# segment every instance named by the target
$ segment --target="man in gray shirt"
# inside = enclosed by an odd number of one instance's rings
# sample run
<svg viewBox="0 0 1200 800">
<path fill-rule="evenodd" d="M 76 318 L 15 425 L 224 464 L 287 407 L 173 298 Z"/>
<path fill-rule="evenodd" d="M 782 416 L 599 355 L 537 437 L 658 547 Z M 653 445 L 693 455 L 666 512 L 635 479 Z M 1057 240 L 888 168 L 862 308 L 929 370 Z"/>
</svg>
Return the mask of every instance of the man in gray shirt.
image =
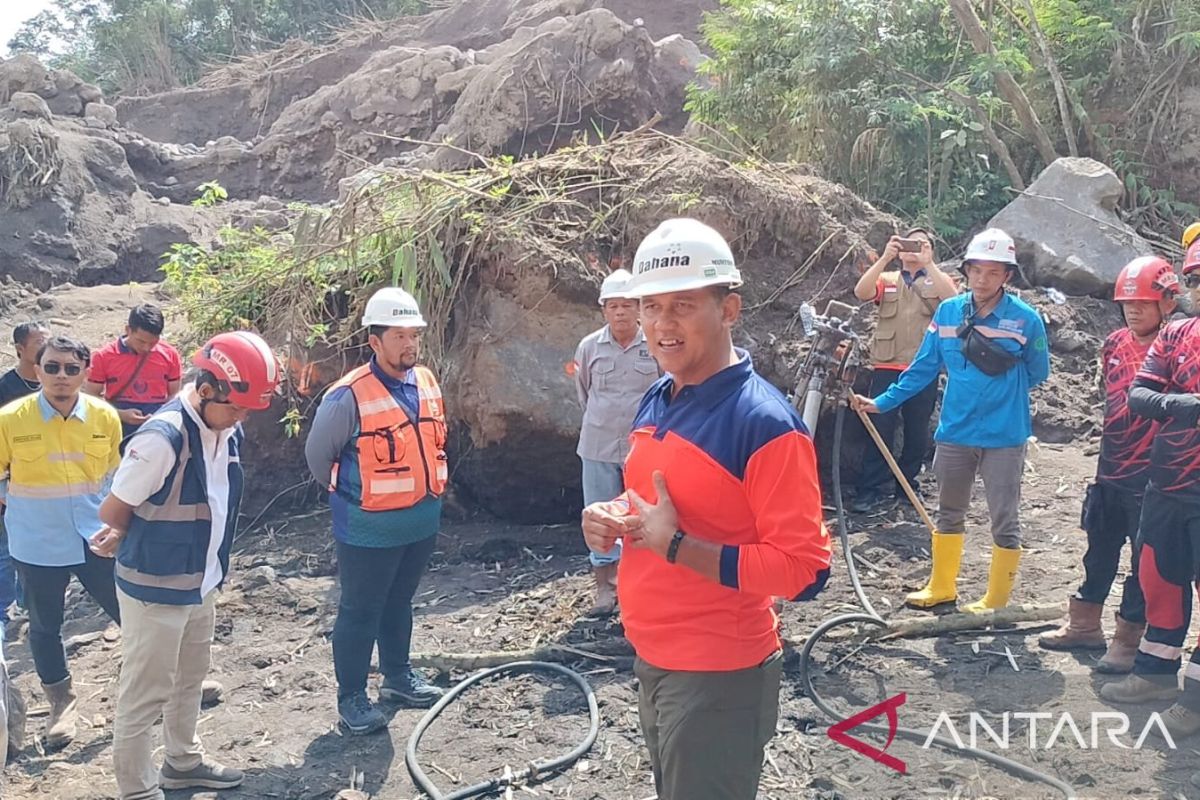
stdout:
<svg viewBox="0 0 1200 800">
<path fill-rule="evenodd" d="M 583 417 L 577 453 L 582 461 L 582 481 L 585 506 L 613 499 L 624 491 L 623 464 L 628 453 L 628 438 L 639 403 L 646 391 L 660 376 L 658 365 L 650 354 L 638 321 L 639 310 L 638 301 L 627 297 L 624 291 L 631 274 L 623 269 L 612 273 L 603 282 L 599 299 L 607 325 L 585 337 L 578 346 L 572 366 Z M 611 614 L 616 606 L 617 563 L 621 554 L 619 545 L 607 553 L 589 553 L 595 580 L 595 604 L 591 613 L 597 615 Z"/>
</svg>

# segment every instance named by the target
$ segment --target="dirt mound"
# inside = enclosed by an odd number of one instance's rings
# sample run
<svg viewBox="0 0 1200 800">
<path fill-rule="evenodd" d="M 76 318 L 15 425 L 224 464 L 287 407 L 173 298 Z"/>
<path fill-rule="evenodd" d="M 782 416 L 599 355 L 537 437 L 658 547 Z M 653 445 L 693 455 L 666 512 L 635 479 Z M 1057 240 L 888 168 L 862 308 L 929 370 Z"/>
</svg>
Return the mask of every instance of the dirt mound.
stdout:
<svg viewBox="0 0 1200 800">
<path fill-rule="evenodd" d="M 746 277 L 746 317 L 736 336 L 753 353 L 761 371 L 782 387 L 790 387 L 801 348 L 799 304 L 847 296 L 871 245 L 880 246 L 897 223 L 843 188 L 813 177 L 774 168 L 739 165 L 669 136 L 648 132 L 523 161 L 488 160 L 475 171 L 445 175 L 407 170 L 374 170 L 332 215 L 296 234 L 305 262 L 325 264 L 326 269 L 305 271 L 281 258 L 278 275 L 233 270 L 191 310 L 201 328 L 209 312 L 238 303 L 248 286 L 274 287 L 260 298 L 256 323 L 278 342 L 303 342 L 311 330 L 323 330 L 325 342 L 308 351 L 296 346 L 291 357 L 307 385 L 300 412 L 311 415 L 314 391 L 360 357 L 355 321 L 367 294 L 397 274 L 423 296 L 423 309 L 431 322 L 426 351 L 442 378 L 454 427 L 452 461 L 456 489 L 470 503 L 505 518 L 539 522 L 571 518 L 580 508 L 578 465 L 574 453 L 580 415 L 565 366 L 580 338 L 601 324 L 594 297 L 608 266 L 628 261 L 641 238 L 663 219 L 684 214 L 704 219 L 730 238 Z M 268 498 L 304 479 L 298 456 L 300 441 L 280 438 L 277 425 L 281 411 L 254 421 L 256 439 L 264 446 L 249 484 Z"/>
<path fill-rule="evenodd" d="M 236 198 L 266 194 L 315 202 L 335 198 L 339 181 L 369 165 L 405 154 L 408 165 L 448 170 L 470 164 L 470 152 L 519 156 L 552 150 L 579 137 L 594 139 L 639 126 L 657 115 L 664 130 L 679 131 L 685 125 L 684 92 L 703 56 L 695 45 L 677 35 L 655 42 L 644 27 L 625 24 L 606 9 L 583 10 L 584 3 L 565 0 L 532 4 L 494 0 L 488 6 L 492 13 L 508 12 L 489 44 L 478 49 L 447 43 L 473 41 L 468 24 L 449 25 L 463 13 L 461 5 L 423 19 L 420 35 L 381 37 L 347 46 L 354 57 L 335 49 L 304 63 L 313 65 L 340 58 L 328 72 L 300 67 L 276 69 L 285 82 L 294 70 L 302 70 L 307 88 L 289 95 L 287 104 L 250 111 L 245 105 L 259 83 L 193 90 L 122 102 L 122 119 L 133 129 L 122 136 L 135 172 L 158 192 L 181 202 L 187 188 L 215 178 Z M 202 147 L 189 141 L 184 119 L 238 120 Z M 130 110 L 136 105 L 154 123 L 144 123 Z M 422 147 L 426 140 L 450 146 Z M 214 116 L 202 112 L 211 104 Z"/>
</svg>

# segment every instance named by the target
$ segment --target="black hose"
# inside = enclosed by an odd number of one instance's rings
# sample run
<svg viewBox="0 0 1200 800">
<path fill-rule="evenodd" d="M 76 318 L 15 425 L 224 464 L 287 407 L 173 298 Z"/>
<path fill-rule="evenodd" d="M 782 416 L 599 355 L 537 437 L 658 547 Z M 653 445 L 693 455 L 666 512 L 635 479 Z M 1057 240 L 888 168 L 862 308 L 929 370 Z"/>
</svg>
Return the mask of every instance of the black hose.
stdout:
<svg viewBox="0 0 1200 800">
<path fill-rule="evenodd" d="M 849 624 L 867 624 L 886 627 L 886 621 L 875 612 L 861 584 L 854 561 L 844 509 L 840 471 L 840 460 L 844 420 L 845 401 L 839 401 L 836 408 L 832 466 L 832 478 L 839 536 L 848 574 L 855 594 L 866 613 L 850 613 L 837 616 L 823 622 L 810 634 L 800 654 L 800 676 L 803 689 L 815 706 L 830 719 L 839 720 L 844 717 L 828 705 L 813 687 L 810 669 L 812 650 L 825 634 L 837 627 Z M 914 729 L 898 727 L 894 733 L 907 739 L 924 744 L 928 741 L 954 753 L 967 755 L 990 763 L 1026 780 L 1046 784 L 1058 790 L 1069 800 L 1076 799 L 1076 792 L 1070 784 L 1002 756 L 973 747 L 962 747 L 956 742 L 938 737 L 930 737 L 924 732 Z M 890 729 L 886 726 L 864 723 L 855 727 L 890 734 Z"/>
<path fill-rule="evenodd" d="M 484 670 L 469 677 L 450 689 L 419 721 L 409 738 L 405 753 L 406 766 L 416 786 L 432 800 L 464 800 L 500 791 L 509 786 L 527 783 L 541 776 L 557 772 L 573 764 L 591 749 L 598 735 L 600 723 L 598 707 L 594 691 L 583 676 L 568 668 L 555 663 L 531 661 L 515 662 Z M 566 754 L 552 759 L 531 761 L 525 769 L 461 789 L 449 794 L 443 794 L 418 764 L 417 751 L 422 736 L 444 710 L 469 688 L 482 681 L 501 674 L 516 675 L 532 672 L 551 672 L 567 678 L 579 688 L 587 700 L 589 716 L 589 730 L 583 742 Z"/>
</svg>

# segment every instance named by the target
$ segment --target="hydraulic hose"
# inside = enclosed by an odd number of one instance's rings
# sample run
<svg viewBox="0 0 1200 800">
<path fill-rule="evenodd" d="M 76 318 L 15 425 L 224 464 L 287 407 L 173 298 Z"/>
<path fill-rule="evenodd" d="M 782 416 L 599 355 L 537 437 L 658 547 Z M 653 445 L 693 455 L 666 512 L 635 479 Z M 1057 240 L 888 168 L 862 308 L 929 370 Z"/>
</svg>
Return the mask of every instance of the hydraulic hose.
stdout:
<svg viewBox="0 0 1200 800">
<path fill-rule="evenodd" d="M 531 661 L 519 661 L 484 670 L 469 677 L 452 688 L 423 716 L 414 729 L 408 741 L 405 753 L 406 766 L 416 786 L 432 800 L 464 800 L 503 790 L 507 787 L 527 783 L 540 776 L 557 772 L 572 765 L 591 749 L 599 733 L 600 719 L 597 701 L 593 690 L 584 677 L 573 670 L 555 663 Z M 506 772 L 503 776 L 460 789 L 449 794 L 442 794 L 418 763 L 417 752 L 422 736 L 448 706 L 474 685 L 498 675 L 517 675 L 534 672 L 546 672 L 565 677 L 581 690 L 587 701 L 589 716 L 589 729 L 584 740 L 568 753 L 555 758 L 531 761 L 522 771 Z"/>
<path fill-rule="evenodd" d="M 839 401 L 836 407 L 832 465 L 832 477 L 839 538 L 852 588 L 864 611 L 836 616 L 821 623 L 809 636 L 800 653 L 800 679 L 805 693 L 817 708 L 831 720 L 840 720 L 844 716 L 829 706 L 813 687 L 811 670 L 811 652 L 822 637 L 835 628 L 851 624 L 867 624 L 885 627 L 887 623 L 873 608 L 862 586 L 854 560 L 844 508 L 840 473 L 841 449 L 844 424 L 845 401 Z M 961 747 L 954 741 L 937 737 L 930 738 L 926 733 L 915 729 L 898 727 L 895 734 L 922 744 L 928 741 L 954 753 L 985 761 L 1023 779 L 1048 785 L 1059 791 L 1069 800 L 1076 800 L 1076 791 L 1071 785 L 1053 776 L 1038 771 L 1003 756 L 973 747 Z M 887 726 L 863 723 L 855 727 L 887 734 L 891 732 Z"/>
</svg>

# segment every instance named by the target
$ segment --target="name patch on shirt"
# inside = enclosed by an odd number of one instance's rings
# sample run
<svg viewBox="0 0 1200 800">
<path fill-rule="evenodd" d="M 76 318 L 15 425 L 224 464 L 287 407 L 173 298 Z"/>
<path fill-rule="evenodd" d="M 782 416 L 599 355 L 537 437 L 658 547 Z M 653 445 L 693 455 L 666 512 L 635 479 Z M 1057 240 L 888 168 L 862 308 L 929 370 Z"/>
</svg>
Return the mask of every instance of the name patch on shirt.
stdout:
<svg viewBox="0 0 1200 800">
<path fill-rule="evenodd" d="M 1018 319 L 1001 319 L 999 322 L 999 329 L 1012 332 L 1021 332 L 1024 327 L 1024 320 Z"/>
</svg>

